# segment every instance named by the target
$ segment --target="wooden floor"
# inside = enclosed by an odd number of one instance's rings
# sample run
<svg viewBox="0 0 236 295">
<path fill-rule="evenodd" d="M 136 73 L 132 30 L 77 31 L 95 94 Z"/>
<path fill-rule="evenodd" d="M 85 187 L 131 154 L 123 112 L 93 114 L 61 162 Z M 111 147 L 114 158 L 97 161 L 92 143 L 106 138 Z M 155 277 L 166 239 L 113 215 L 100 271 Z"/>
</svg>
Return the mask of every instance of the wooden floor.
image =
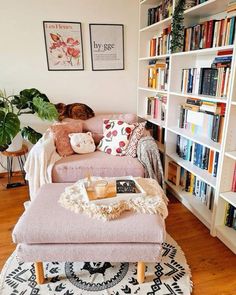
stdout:
<svg viewBox="0 0 236 295">
<path fill-rule="evenodd" d="M 207 228 L 173 197 L 170 197 L 169 210 L 169 216 L 167 219 L 167 231 L 178 243 L 182 247 L 192 271 L 192 279 L 194 283 L 194 295 L 236 295 L 236 256 L 228 249 L 216 238 L 211 237 Z M 4 188 L 5 179 L 0 179 L 0 270 L 7 259 L 15 248 L 11 240 L 11 232 L 17 220 L 23 211 L 23 204 L 28 198 L 28 192 L 26 187 L 21 187 L 8 190 Z"/>
</svg>

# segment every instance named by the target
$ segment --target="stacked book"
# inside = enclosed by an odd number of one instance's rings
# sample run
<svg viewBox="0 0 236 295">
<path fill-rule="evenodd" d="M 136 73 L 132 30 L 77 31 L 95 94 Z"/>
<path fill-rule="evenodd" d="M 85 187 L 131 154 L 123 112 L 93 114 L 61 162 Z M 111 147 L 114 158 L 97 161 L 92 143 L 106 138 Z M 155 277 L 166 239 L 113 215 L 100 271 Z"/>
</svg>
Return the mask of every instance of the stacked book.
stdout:
<svg viewBox="0 0 236 295">
<path fill-rule="evenodd" d="M 201 100 L 193 98 L 187 98 L 186 103 L 180 105 L 179 110 L 178 127 L 188 130 L 192 135 L 197 136 L 205 137 L 217 142 L 222 143 L 222 138 L 224 123 L 224 117 L 226 105 L 223 103 L 217 103 L 206 101 Z"/>
<path fill-rule="evenodd" d="M 200 144 L 194 142 L 179 135 L 177 135 L 176 152 L 179 156 L 181 158 L 192 163 L 194 165 L 204 170 L 206 170 L 214 177 L 218 176 L 217 175 L 218 166 L 219 158 L 219 152 L 212 150 L 211 149 Z"/>
<path fill-rule="evenodd" d="M 147 97 L 147 102 L 146 115 L 149 116 L 153 119 L 157 119 L 161 121 L 163 121 L 165 120 L 166 112 L 166 107 L 167 97 L 163 95 L 158 95 L 154 97 Z"/>
<path fill-rule="evenodd" d="M 171 26 L 163 30 L 162 34 L 158 36 L 154 36 L 150 41 L 150 56 L 156 56 L 161 55 L 170 54 L 171 50 Z"/>
<path fill-rule="evenodd" d="M 209 210 L 212 210 L 214 199 L 214 195 L 215 193 L 214 188 L 207 184 L 196 176 L 177 164 L 173 161 L 172 161 L 168 163 L 168 180 L 172 183 L 177 186 L 182 186 L 185 191 L 190 193 L 197 198 L 204 204 L 206 205 Z"/>
<path fill-rule="evenodd" d="M 184 51 L 197 50 L 202 49 L 222 46 L 233 45 L 235 36 L 235 17 L 233 17 L 217 20 L 210 20 L 200 24 L 191 27 L 185 28 Z"/>
<path fill-rule="evenodd" d="M 151 8 L 148 9 L 148 19 L 147 24 L 148 26 L 160 21 L 171 16 L 172 15 L 173 7 L 173 1 L 171 0 L 163 0 L 161 4 L 159 6 Z"/>
<path fill-rule="evenodd" d="M 229 204 L 226 205 L 225 216 L 225 225 L 232 228 L 236 230 L 236 209 L 233 205 Z"/>
<path fill-rule="evenodd" d="M 229 93 L 229 83 L 230 79 L 231 67 L 232 55 L 226 56 L 216 56 L 211 66 L 212 67 L 200 68 L 193 68 L 183 69 L 182 72 L 181 89 L 182 93 L 188 93 L 204 95 L 211 96 L 223 97 L 227 97 Z"/>
<path fill-rule="evenodd" d="M 166 62 L 156 61 L 151 61 L 149 62 L 148 71 L 148 87 L 153 88 L 158 90 L 162 90 L 166 91 L 168 86 L 168 79 L 169 65 L 169 61 L 170 60 L 166 59 Z"/>
</svg>

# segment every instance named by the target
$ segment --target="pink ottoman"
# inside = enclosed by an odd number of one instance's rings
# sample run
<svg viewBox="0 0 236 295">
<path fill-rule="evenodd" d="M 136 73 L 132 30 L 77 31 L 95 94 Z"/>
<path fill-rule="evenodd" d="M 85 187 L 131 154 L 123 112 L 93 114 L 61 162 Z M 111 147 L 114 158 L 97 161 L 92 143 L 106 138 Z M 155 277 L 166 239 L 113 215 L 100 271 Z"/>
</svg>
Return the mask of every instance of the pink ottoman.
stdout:
<svg viewBox="0 0 236 295">
<path fill-rule="evenodd" d="M 133 262 L 140 261 L 138 264 L 138 280 L 140 283 L 144 281 L 144 271 L 145 267 L 144 262 L 159 262 L 161 257 L 162 243 L 165 239 L 165 224 L 163 219 L 159 215 L 137 214 L 126 212 L 119 218 L 114 220 L 105 222 L 95 219 L 90 218 L 84 214 L 76 214 L 62 207 L 58 202 L 59 196 L 69 184 L 63 183 L 54 184 L 46 184 L 40 189 L 37 196 L 32 202 L 30 206 L 21 217 L 15 227 L 12 235 L 14 243 L 17 243 L 17 255 L 21 261 L 28 262 L 35 262 L 37 282 L 42 284 L 44 280 L 42 261 L 92 261 Z"/>
</svg>

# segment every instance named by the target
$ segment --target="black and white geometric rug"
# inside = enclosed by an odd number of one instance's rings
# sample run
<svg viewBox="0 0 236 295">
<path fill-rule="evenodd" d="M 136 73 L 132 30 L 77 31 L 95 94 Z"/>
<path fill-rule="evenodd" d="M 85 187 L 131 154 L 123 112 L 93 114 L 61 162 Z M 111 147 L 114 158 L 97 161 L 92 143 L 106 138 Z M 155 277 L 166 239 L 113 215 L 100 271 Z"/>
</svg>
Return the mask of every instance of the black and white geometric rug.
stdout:
<svg viewBox="0 0 236 295">
<path fill-rule="evenodd" d="M 167 234 L 167 240 L 163 245 L 162 262 L 157 264 L 151 263 L 147 264 L 145 283 L 139 285 L 136 279 L 136 263 L 118 263 L 102 262 L 98 263 L 86 262 L 75 262 L 57 263 L 59 262 L 44 263 L 45 276 L 47 280 L 44 285 L 37 285 L 35 281 L 35 273 L 33 263 L 19 263 L 14 252 L 10 257 L 6 263 L 1 273 L 0 284 L 0 295 L 108 295 L 122 295 L 126 294 L 153 295 L 190 295 L 192 290 L 191 273 L 183 252 L 175 241 Z"/>
</svg>

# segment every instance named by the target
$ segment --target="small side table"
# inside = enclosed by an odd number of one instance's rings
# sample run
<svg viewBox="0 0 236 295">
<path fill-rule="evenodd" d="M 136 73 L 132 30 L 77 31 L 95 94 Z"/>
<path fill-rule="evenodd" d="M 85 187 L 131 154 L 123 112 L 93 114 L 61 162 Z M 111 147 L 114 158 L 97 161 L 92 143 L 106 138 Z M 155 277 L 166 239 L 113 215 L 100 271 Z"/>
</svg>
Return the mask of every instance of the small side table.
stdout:
<svg viewBox="0 0 236 295">
<path fill-rule="evenodd" d="M 27 145 L 23 144 L 21 149 L 17 151 L 11 152 L 5 151 L 1 154 L 7 157 L 7 163 L 8 181 L 7 188 L 10 188 L 19 186 L 24 185 L 20 182 L 14 183 L 11 182 L 13 173 L 13 161 L 14 157 L 16 157 L 18 161 L 24 183 L 25 184 L 27 183 L 25 177 L 24 164 L 26 160 L 26 154 L 28 153 L 28 149 Z"/>
</svg>

